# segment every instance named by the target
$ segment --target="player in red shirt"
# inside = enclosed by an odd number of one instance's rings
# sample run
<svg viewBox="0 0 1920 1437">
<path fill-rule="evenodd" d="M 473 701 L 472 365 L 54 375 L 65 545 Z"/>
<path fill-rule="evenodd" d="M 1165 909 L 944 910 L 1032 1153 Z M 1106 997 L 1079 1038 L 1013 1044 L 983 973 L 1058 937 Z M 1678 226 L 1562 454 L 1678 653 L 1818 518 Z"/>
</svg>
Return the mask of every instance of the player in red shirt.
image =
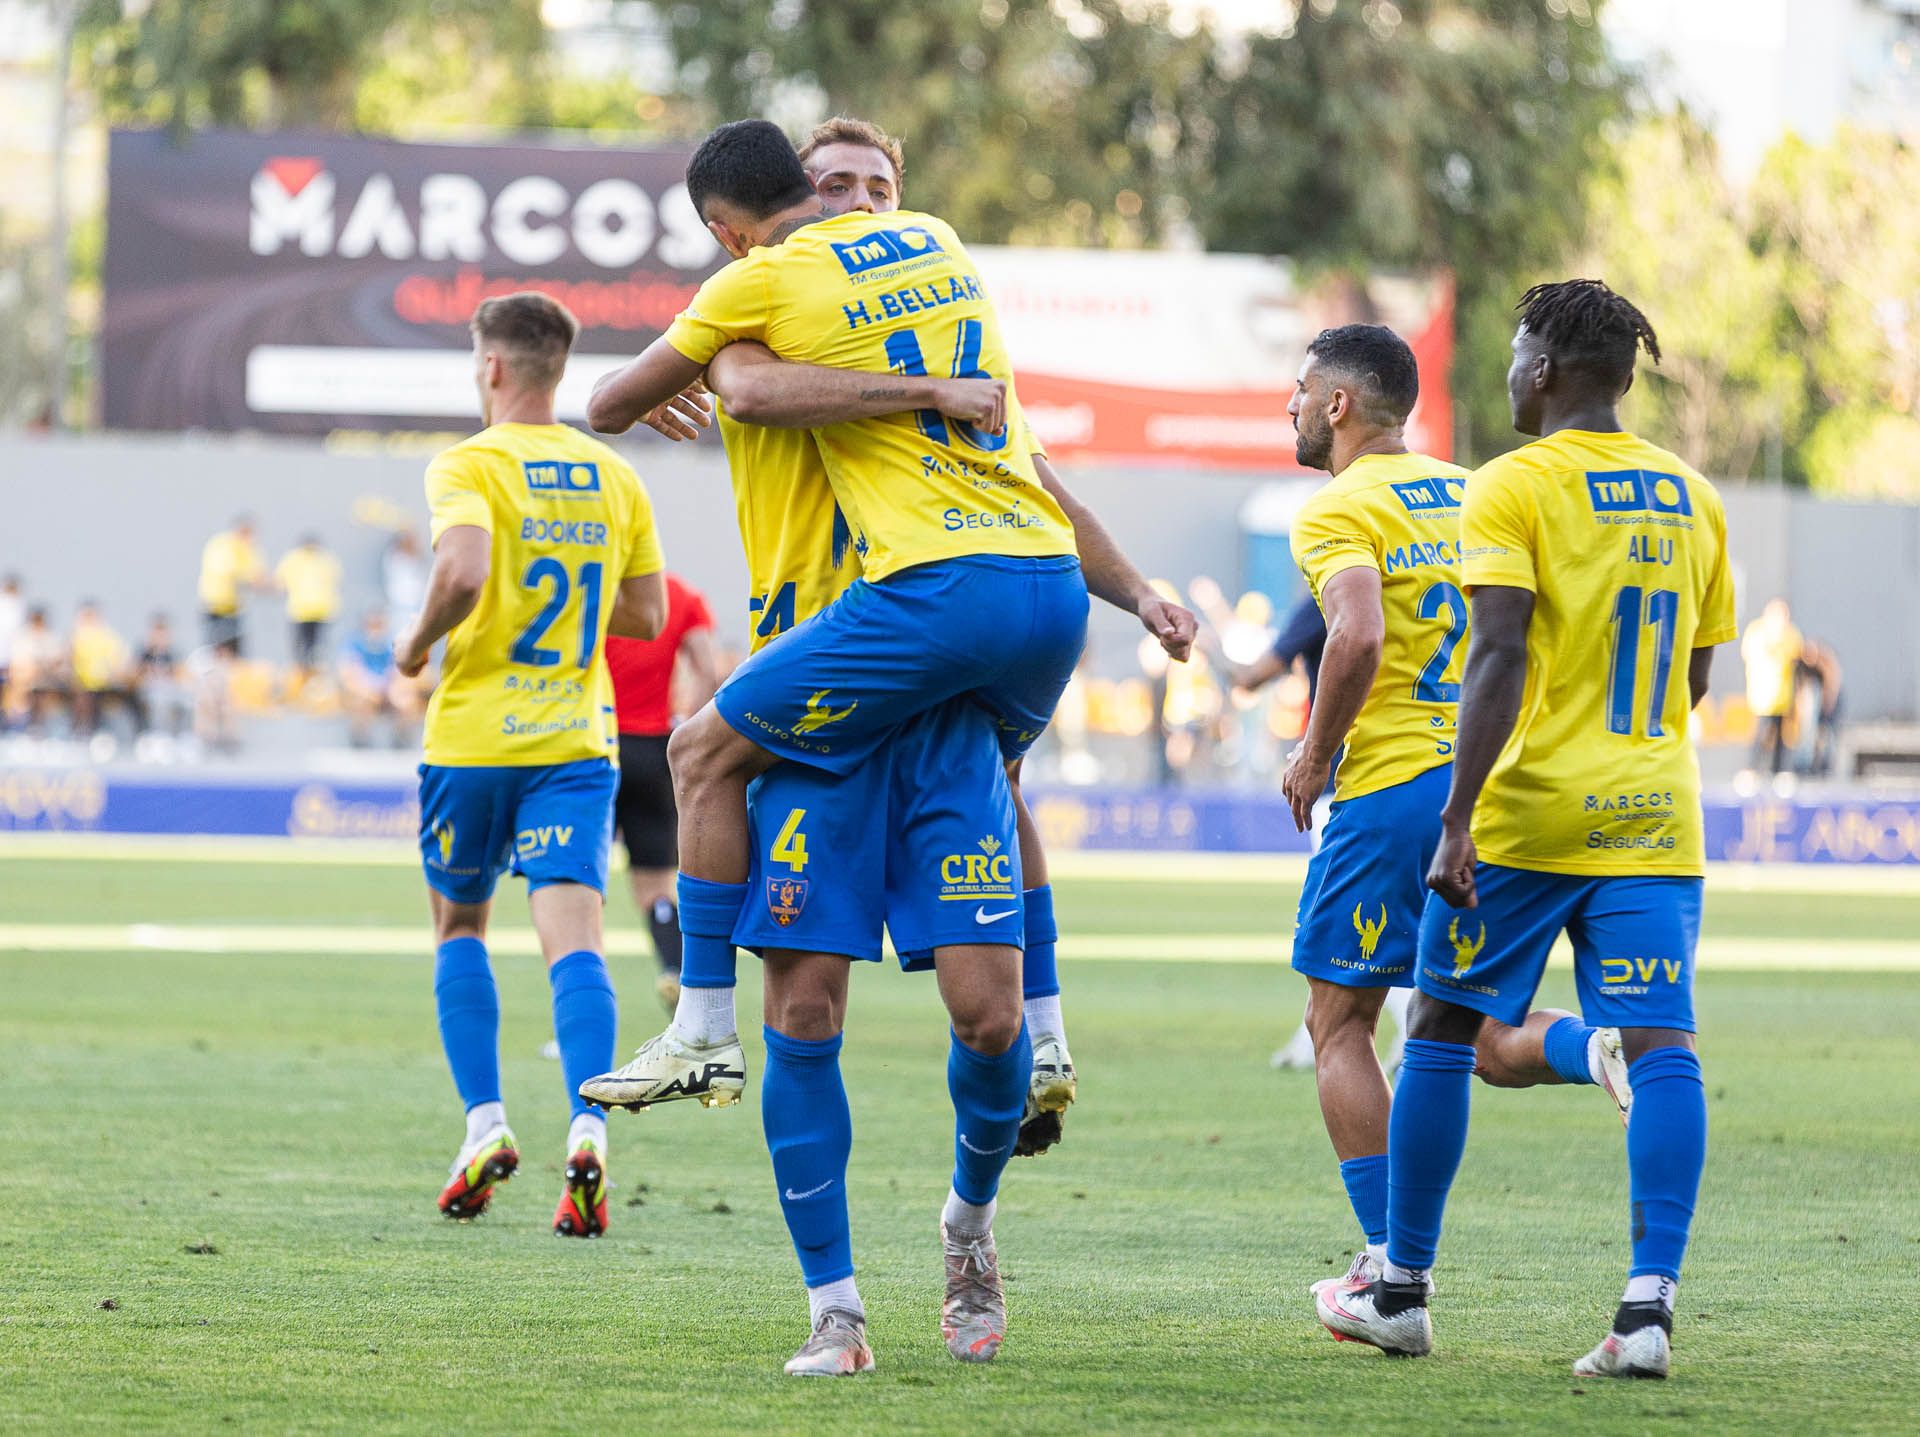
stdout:
<svg viewBox="0 0 1920 1437">
<path fill-rule="evenodd" d="M 664 627 L 657 638 L 645 641 L 610 637 L 605 648 L 615 696 L 620 772 L 613 815 L 629 856 L 629 879 L 636 904 L 647 917 L 662 971 L 655 985 L 670 1012 L 678 1000 L 681 939 L 675 894 L 677 815 L 667 757 L 668 736 L 680 716 L 698 711 L 713 694 L 721 677 L 710 612 L 703 596 L 674 574 L 667 574 L 668 610 Z M 677 660 L 685 659 L 690 680 L 681 715 L 674 713 L 672 689 Z"/>
</svg>

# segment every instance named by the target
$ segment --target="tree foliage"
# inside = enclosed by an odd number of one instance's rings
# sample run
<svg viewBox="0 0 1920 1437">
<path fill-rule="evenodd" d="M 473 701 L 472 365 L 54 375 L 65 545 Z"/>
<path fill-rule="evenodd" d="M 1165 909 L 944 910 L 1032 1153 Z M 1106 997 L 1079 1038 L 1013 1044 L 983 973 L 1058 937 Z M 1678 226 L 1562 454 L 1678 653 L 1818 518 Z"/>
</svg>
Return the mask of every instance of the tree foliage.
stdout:
<svg viewBox="0 0 1920 1437">
<path fill-rule="evenodd" d="M 1686 114 L 1643 121 L 1619 146 L 1617 168 L 1592 185 L 1590 232 L 1578 268 L 1604 279 L 1646 309 L 1660 337 L 1664 360 L 1658 366 L 1644 365 L 1628 407 L 1632 422 L 1714 476 L 1745 479 L 1765 470 L 1799 426 L 1805 406 L 1803 371 L 1788 318 L 1779 311 L 1786 269 L 1781 255 L 1756 250 L 1743 202 L 1723 176 L 1711 139 Z"/>
<path fill-rule="evenodd" d="M 546 39 L 538 0 L 156 0 L 141 13 L 129 15 L 121 0 L 88 0 L 79 23 L 81 58 L 111 120 L 186 129 L 200 126 L 353 128 L 361 81 L 406 47 L 456 39 L 481 54 L 537 67 Z"/>
<path fill-rule="evenodd" d="M 1184 165 L 1213 48 L 1207 33 L 1175 34 L 1162 6 L 1100 0 L 937 0 L 707 0 L 668 8 L 668 31 L 686 88 L 704 100 L 711 120 L 766 114 L 800 130 L 835 112 L 870 117 L 906 141 L 911 202 L 932 208 L 980 240 L 1137 246 L 1158 240 L 1162 218 L 1182 213 Z"/>
</svg>

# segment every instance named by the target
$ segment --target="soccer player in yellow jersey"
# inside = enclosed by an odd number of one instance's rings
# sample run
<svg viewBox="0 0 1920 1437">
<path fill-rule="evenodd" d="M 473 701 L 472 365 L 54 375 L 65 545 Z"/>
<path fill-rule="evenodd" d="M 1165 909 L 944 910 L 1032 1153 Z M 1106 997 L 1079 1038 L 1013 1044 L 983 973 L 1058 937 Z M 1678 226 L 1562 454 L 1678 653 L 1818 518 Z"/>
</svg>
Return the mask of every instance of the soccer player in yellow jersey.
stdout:
<svg viewBox="0 0 1920 1437">
<path fill-rule="evenodd" d="M 1724 512 L 1716 490 L 1678 457 L 1620 429 L 1615 406 L 1632 382 L 1637 348 L 1659 360 L 1656 335 L 1637 308 L 1596 280 L 1539 285 L 1524 296 L 1508 384 L 1516 430 L 1541 437 L 1472 474 L 1462 516 L 1462 572 L 1473 610 L 1454 766 L 1421 934 L 1410 1039 L 1389 1125 L 1389 1250 L 1380 1282 L 1320 1299 L 1322 1319 L 1338 1332 L 1408 1356 L 1430 1351 L 1426 1275 L 1435 1258 L 1445 1200 L 1465 1147 L 1474 1040 L 1486 1018 L 1516 1023 L 1536 988 L 1557 935 L 1570 936 L 1583 1013 L 1619 1028 L 1635 1096 L 1626 1134 L 1632 1210 L 1629 1281 L 1607 1338 L 1573 1366 L 1578 1376 L 1664 1377 L 1669 1369 L 1673 1302 L 1705 1154 L 1706 1116 L 1691 991 L 1701 908 L 1703 847 L 1698 768 L 1688 732 L 1690 710 L 1706 692 L 1713 648 L 1736 637 Z"/>
<path fill-rule="evenodd" d="M 1053 936 L 1044 875 L 1018 890 L 993 727 L 970 702 L 956 701 L 912 720 L 872 760 L 844 776 L 792 763 L 775 766 L 753 789 L 754 882 L 733 936 L 765 959 L 768 1057 L 761 1099 L 778 1190 L 807 1283 L 814 1334 L 787 1367 L 794 1374 L 846 1373 L 865 1369 L 864 1310 L 852 1277 L 844 1188 L 850 1132 L 837 1061 L 850 958 L 879 958 L 882 910 L 907 967 L 926 967 L 939 950 L 943 977 L 964 975 L 965 950 L 987 927 L 1024 915 L 1027 946 L 1022 969 L 1035 1054 L 1022 1142 L 1050 1118 L 1057 1138 L 1058 1113 L 1041 1108 L 1045 1085 L 1071 1084 L 1051 960 Z M 778 362 L 761 346 L 736 343 L 717 354 L 707 378 L 726 399 L 719 409 L 755 591 L 755 646 L 797 621 L 804 622 L 851 583 L 859 569 L 811 435 L 762 425 L 805 425 L 918 402 L 955 417 L 988 381 L 913 379 L 875 387 L 870 376 Z M 802 151 L 828 212 L 893 210 L 900 182 L 898 145 L 872 126 L 842 119 L 823 125 Z M 942 1322 L 955 1355 L 980 1361 L 996 1349 L 1004 1321 L 986 1233 L 984 1270 L 970 1241 L 949 1242 L 949 1300 Z M 706 1016 L 696 1007 L 593 1094 L 617 1100 L 669 1072 L 672 1064 L 648 1061 L 649 1049 L 698 1036 Z M 975 985 L 942 983 L 956 1033 L 967 1048 L 986 1047 Z M 690 437 L 701 415 L 698 406 L 648 418 L 669 437 Z M 1089 556 L 1089 575 L 1102 592 L 1124 586 L 1117 548 L 1108 559 Z M 1152 614 L 1191 639 L 1191 616 L 1160 601 L 1134 572 L 1134 586 L 1152 597 Z M 618 425 L 640 416 L 596 396 L 595 421 Z M 958 1111 L 957 1149 L 992 1143 Z M 1032 874 L 1027 820 L 1022 816 L 1019 851 Z M 984 815 L 970 792 L 997 794 Z M 1013 409 L 1014 442 L 1031 445 Z M 733 1041 L 731 1000 L 720 1020 Z M 731 949 L 719 978 L 732 983 Z M 1096 522 L 1087 533 L 1113 549 Z M 884 896 L 871 878 L 886 872 Z"/>
<path fill-rule="evenodd" d="M 422 611 L 395 642 L 395 665 L 408 676 L 421 672 L 436 641 L 447 639 L 441 677 L 428 709 L 420 790 L 421 845 L 437 947 L 435 990 L 443 1046 L 466 1113 L 467 1135 L 438 1205 L 450 1218 L 476 1217 L 519 1162 L 499 1088 L 498 998 L 484 942 L 494 887 L 503 871 L 522 875 L 551 983 L 555 1031 L 573 1113 L 556 1233 L 588 1238 L 606 1230 L 605 1120 L 576 1095 L 580 1081 L 611 1066 L 616 1009 L 603 958 L 602 917 L 616 779 L 614 710 L 603 646 L 608 631 L 648 639 L 659 632 L 667 612 L 663 560 L 648 494 L 630 467 L 607 446 L 555 421 L 553 398 L 578 327 L 570 312 L 544 294 L 522 293 L 484 301 L 471 322 L 484 430 L 435 457 L 426 475 L 435 556 Z"/>
<path fill-rule="evenodd" d="M 1402 338 L 1384 326 L 1355 324 L 1321 332 L 1309 346 L 1289 408 L 1297 429 L 1297 460 L 1334 476 L 1302 506 L 1291 527 L 1292 552 L 1326 618 L 1327 633 L 1309 726 L 1282 775 L 1283 791 L 1303 832 L 1338 758 L 1335 799 L 1303 888 L 1291 962 L 1311 986 L 1307 1015 L 1322 1112 L 1365 1243 L 1346 1276 L 1313 1285 L 1364 1286 L 1379 1276 L 1386 1245 L 1389 1083 L 1374 1050 L 1377 1016 L 1391 996 L 1411 989 L 1427 869 L 1440 840 L 1440 812 L 1449 782 L 1468 603 L 1460 590 L 1459 515 L 1467 471 L 1406 449 L 1403 430 L 1419 393 L 1415 355 Z M 1588 1084 L 1605 1042 L 1575 1016 L 1551 1011 L 1532 1016 L 1524 1029 L 1490 1021 L 1480 1034 L 1480 1071 L 1504 1087 L 1561 1081 L 1542 1053 L 1546 1032 L 1565 1024 L 1550 1047 L 1566 1046 L 1579 1064 L 1566 1080 Z"/>
</svg>

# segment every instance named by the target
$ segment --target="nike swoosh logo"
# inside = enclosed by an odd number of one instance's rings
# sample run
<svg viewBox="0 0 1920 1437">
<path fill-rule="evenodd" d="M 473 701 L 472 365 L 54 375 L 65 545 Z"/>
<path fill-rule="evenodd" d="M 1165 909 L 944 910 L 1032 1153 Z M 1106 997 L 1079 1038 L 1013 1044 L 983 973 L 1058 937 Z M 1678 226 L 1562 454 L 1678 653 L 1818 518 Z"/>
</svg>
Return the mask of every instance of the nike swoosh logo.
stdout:
<svg viewBox="0 0 1920 1437">
<path fill-rule="evenodd" d="M 976 923 L 984 925 L 1015 915 L 1020 910 L 1007 910 L 1002 912 L 990 914 L 982 907 L 976 909 L 974 916 Z"/>
<path fill-rule="evenodd" d="M 794 1192 L 790 1187 L 785 1189 L 784 1196 L 789 1201 L 799 1201 L 817 1195 L 832 1186 L 834 1180 L 830 1178 L 812 1189 L 799 1193 Z"/>
<path fill-rule="evenodd" d="M 973 1144 L 964 1132 L 958 1134 L 961 1145 L 974 1154 L 983 1156 L 1000 1154 L 1008 1150 L 1006 1145 L 992 1149 L 983 1149 Z"/>
</svg>

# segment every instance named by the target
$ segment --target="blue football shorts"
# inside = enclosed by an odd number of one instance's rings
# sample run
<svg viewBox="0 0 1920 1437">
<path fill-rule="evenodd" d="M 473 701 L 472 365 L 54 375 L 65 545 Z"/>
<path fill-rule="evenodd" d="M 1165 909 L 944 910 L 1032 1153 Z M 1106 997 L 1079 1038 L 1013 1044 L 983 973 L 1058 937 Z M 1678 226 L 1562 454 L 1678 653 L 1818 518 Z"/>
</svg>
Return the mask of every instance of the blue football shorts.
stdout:
<svg viewBox="0 0 1920 1437">
<path fill-rule="evenodd" d="M 1309 861 L 1293 945 L 1292 966 L 1306 976 L 1350 987 L 1400 987 L 1412 984 L 1426 890 L 1426 875 L 1440 837 L 1440 815 L 1450 784 L 1451 764 L 1442 764 L 1406 782 L 1332 804 L 1320 845 Z"/>
<path fill-rule="evenodd" d="M 1024 947 L 1024 909 L 1014 808 L 992 716 L 968 700 L 952 700 L 911 720 L 850 774 L 834 774 L 804 764 L 782 763 L 758 778 L 748 794 L 752 854 L 747 899 L 733 937 L 742 948 L 833 953 L 873 962 L 883 959 L 883 927 L 908 970 L 931 968 L 933 948 L 988 942 Z"/>
<path fill-rule="evenodd" d="M 1417 986 L 1422 992 L 1517 1027 L 1525 1019 L 1555 940 L 1564 930 L 1572 942 L 1581 1014 L 1593 1026 L 1695 1029 L 1692 987 L 1701 916 L 1703 879 L 1683 876 L 1567 875 L 1482 864 L 1475 866 L 1478 907 L 1456 911 L 1434 894 L 1428 901 L 1421 926 Z"/>
<path fill-rule="evenodd" d="M 1077 559 L 973 555 L 911 567 L 875 584 L 859 580 L 823 611 L 749 658 L 716 694 L 715 705 L 732 728 L 776 756 L 846 775 L 859 767 L 908 719 L 955 697 L 968 696 L 995 717 L 1002 754 L 1010 760 L 1024 754 L 1046 726 L 1084 646 L 1088 615 L 1087 593 Z"/>
<path fill-rule="evenodd" d="M 428 885 L 453 902 L 473 904 L 489 900 L 500 875 L 510 871 L 527 879 L 529 893 L 554 883 L 578 883 L 605 894 L 618 773 L 611 761 L 596 758 L 555 765 L 511 766 L 420 766 L 420 846 Z"/>
</svg>

